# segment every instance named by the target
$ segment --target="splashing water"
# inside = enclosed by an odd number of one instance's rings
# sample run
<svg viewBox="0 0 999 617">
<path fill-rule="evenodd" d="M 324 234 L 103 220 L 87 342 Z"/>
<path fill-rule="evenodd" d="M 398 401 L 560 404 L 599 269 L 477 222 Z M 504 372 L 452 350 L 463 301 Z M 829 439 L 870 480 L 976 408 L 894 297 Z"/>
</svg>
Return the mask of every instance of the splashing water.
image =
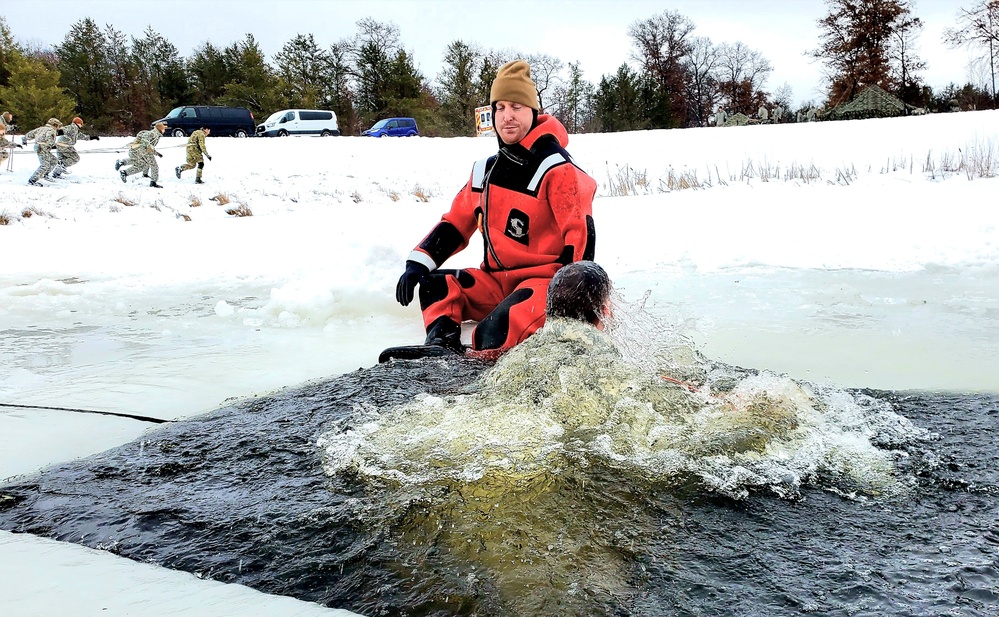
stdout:
<svg viewBox="0 0 999 617">
<path fill-rule="evenodd" d="M 697 478 L 706 489 L 741 499 L 757 488 L 793 499 L 802 485 L 809 484 L 851 495 L 892 493 L 904 489 L 895 472 L 894 458 L 903 454 L 882 444 L 902 445 L 927 438 L 927 434 L 873 398 L 833 388 L 821 388 L 766 371 L 750 371 L 709 361 L 669 325 L 645 312 L 642 304 L 631 306 L 618 302 L 605 332 L 583 323 L 554 319 L 527 341 L 505 355 L 464 393 L 446 397 L 424 396 L 393 409 L 360 409 L 349 428 L 342 427 L 322 436 L 328 474 L 352 469 L 361 475 L 418 487 L 442 480 L 471 483 L 502 477 L 521 479 L 558 472 L 573 464 L 618 467 L 635 479 L 678 486 Z"/>
<path fill-rule="evenodd" d="M 851 498 L 895 494 L 906 489 L 894 461 L 906 455 L 900 447 L 929 436 L 878 400 L 840 390 L 819 388 L 773 373 L 746 370 L 709 361 L 672 328 L 637 307 L 618 303 L 605 331 L 575 320 L 553 319 L 459 393 L 445 396 L 424 395 L 395 408 L 364 407 L 320 439 L 327 474 L 354 474 L 374 489 L 366 517 L 377 527 L 396 529 L 415 562 L 446 557 L 456 569 L 472 567 L 477 580 L 494 585 L 503 610 L 526 615 L 601 607 L 608 615 L 633 596 L 634 558 L 629 549 L 657 533 L 656 505 L 644 496 L 648 491 L 671 490 L 746 499 L 755 491 L 766 491 L 786 499 L 797 498 L 803 485 L 817 486 Z"/>
</svg>

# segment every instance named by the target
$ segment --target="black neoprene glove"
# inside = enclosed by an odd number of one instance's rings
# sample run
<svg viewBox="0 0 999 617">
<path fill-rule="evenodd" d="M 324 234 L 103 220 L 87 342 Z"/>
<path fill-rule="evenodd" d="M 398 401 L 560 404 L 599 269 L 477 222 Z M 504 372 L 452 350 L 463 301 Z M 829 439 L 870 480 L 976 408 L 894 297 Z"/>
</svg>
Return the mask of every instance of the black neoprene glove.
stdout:
<svg viewBox="0 0 999 617">
<path fill-rule="evenodd" d="M 211 161 L 212 159 L 211 155 L 205 154 L 207 155 L 205 155 L 208 160 Z"/>
<path fill-rule="evenodd" d="M 94 141 L 98 141 L 99 140 L 99 136 L 92 136 L 91 135 L 90 140 Z"/>
<path fill-rule="evenodd" d="M 23 148 L 23 145 L 21 144 L 13 143 L 12 145 L 16 147 L 17 148 Z"/>
<path fill-rule="evenodd" d="M 426 266 L 415 261 L 407 260 L 405 271 L 398 281 L 396 292 L 396 300 L 403 306 L 407 306 L 412 302 L 417 284 L 425 283 L 429 270 Z"/>
<path fill-rule="evenodd" d="M 163 156 L 162 154 L 157 151 L 154 151 L 155 155 L 158 157 L 162 158 Z"/>
</svg>

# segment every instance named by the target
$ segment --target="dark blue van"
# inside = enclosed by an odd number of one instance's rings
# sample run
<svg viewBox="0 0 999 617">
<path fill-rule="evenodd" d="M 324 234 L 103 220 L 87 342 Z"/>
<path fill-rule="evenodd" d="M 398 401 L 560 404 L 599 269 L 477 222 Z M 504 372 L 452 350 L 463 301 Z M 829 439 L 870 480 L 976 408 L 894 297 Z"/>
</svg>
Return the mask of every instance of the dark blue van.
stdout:
<svg viewBox="0 0 999 617">
<path fill-rule="evenodd" d="M 371 136 L 375 137 L 390 136 L 415 136 L 419 135 L 417 124 L 414 118 L 388 118 L 376 122 L 371 128 L 366 130 L 361 133 L 362 136 Z"/>
<path fill-rule="evenodd" d="M 203 127 L 211 129 L 212 136 L 221 136 L 228 135 L 238 137 L 246 137 L 254 135 L 256 127 L 252 114 L 247 108 L 239 107 L 205 106 L 186 106 L 174 108 L 165 118 L 154 121 L 151 125 L 161 122 L 166 123 L 167 127 L 166 134 L 177 137 L 189 136 L 196 130 Z"/>
</svg>

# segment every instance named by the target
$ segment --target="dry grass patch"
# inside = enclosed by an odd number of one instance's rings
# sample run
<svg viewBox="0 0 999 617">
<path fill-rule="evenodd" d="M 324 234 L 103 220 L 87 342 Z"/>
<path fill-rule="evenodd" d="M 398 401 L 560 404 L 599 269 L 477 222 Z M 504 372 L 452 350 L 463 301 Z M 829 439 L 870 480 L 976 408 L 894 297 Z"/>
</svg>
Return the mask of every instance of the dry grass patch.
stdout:
<svg viewBox="0 0 999 617">
<path fill-rule="evenodd" d="M 51 217 L 51 215 L 44 212 L 33 206 L 26 208 L 22 210 L 21 215 L 22 218 L 30 218 L 35 215 L 40 216 L 47 216 Z"/>
<path fill-rule="evenodd" d="M 229 196 L 225 193 L 220 193 L 210 198 L 211 201 L 215 201 L 219 205 L 225 205 L 229 204 L 231 200 L 230 200 Z"/>
<path fill-rule="evenodd" d="M 392 190 L 387 193 L 391 201 L 396 202 L 400 201 L 401 195 L 396 191 Z"/>
<path fill-rule="evenodd" d="M 821 179 L 821 171 L 812 163 L 808 167 L 798 164 L 792 164 L 785 174 L 785 181 L 799 180 L 808 183 Z"/>
<path fill-rule="evenodd" d="M 128 207 L 136 206 L 136 202 L 126 196 L 122 193 L 120 193 L 112 200 Z"/>
<path fill-rule="evenodd" d="M 430 200 L 431 196 L 430 191 L 426 191 L 419 185 L 415 187 L 413 194 L 420 202 L 426 203 Z"/>
<path fill-rule="evenodd" d="M 11 225 L 14 221 L 13 217 L 6 211 L 2 211 L 4 212 L 0 212 L 0 226 Z"/>
<path fill-rule="evenodd" d="M 200 207 L 203 205 L 200 197 L 196 195 L 192 194 L 189 197 L 189 206 L 193 208 Z"/>
<path fill-rule="evenodd" d="M 681 173 L 677 173 L 672 169 L 670 169 L 666 178 L 660 179 L 660 192 L 667 192 L 679 190 L 703 188 L 706 185 L 698 179 L 695 171 L 689 170 Z"/>
<path fill-rule="evenodd" d="M 239 203 L 234 207 L 226 209 L 225 213 L 232 216 L 241 217 L 245 217 L 252 216 L 253 214 L 250 208 L 245 204 Z"/>
<path fill-rule="evenodd" d="M 360 203 L 364 200 L 363 199 L 359 192 L 355 190 L 352 194 L 351 197 L 352 202 L 356 204 Z"/>
<path fill-rule="evenodd" d="M 611 173 L 608 168 L 608 188 L 610 196 L 623 196 L 643 194 L 649 194 L 649 183 L 646 170 L 638 171 L 626 165 L 623 167 L 617 167 L 616 173 Z"/>
</svg>

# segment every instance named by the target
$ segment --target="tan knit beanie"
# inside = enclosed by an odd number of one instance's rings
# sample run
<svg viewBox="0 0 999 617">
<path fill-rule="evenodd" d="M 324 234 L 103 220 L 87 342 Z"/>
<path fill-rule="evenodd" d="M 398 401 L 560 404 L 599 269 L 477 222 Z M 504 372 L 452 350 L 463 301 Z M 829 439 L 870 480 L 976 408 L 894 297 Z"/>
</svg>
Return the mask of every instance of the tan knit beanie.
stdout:
<svg viewBox="0 0 999 617">
<path fill-rule="evenodd" d="M 490 104 L 503 100 L 523 104 L 537 111 L 539 110 L 536 85 L 531 78 L 529 64 L 522 60 L 515 60 L 504 65 L 499 69 L 491 87 L 490 98 Z"/>
</svg>

